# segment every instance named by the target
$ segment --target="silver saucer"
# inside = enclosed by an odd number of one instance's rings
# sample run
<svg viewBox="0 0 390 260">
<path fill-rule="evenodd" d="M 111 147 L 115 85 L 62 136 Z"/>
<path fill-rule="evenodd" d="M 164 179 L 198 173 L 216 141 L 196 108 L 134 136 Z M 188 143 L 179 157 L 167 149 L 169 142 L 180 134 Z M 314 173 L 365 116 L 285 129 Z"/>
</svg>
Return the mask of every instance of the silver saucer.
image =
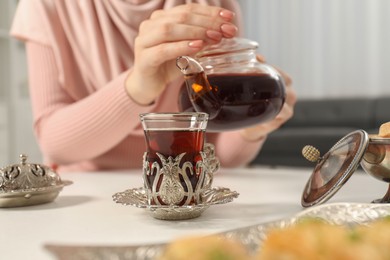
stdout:
<svg viewBox="0 0 390 260">
<path fill-rule="evenodd" d="M 206 190 L 201 194 L 203 203 L 194 205 L 177 206 L 155 205 L 149 205 L 145 189 L 141 187 L 142 188 L 135 188 L 126 190 L 122 192 L 119 192 L 113 195 L 113 200 L 117 203 L 134 206 L 140 208 L 147 209 L 150 214 L 155 218 L 165 220 L 178 220 L 189 219 L 198 217 L 207 209 L 212 205 L 223 204 L 233 201 L 233 199 L 238 197 L 239 193 L 223 187 L 216 187 Z"/>
<path fill-rule="evenodd" d="M 50 202 L 55 200 L 63 188 L 64 187 L 73 183 L 72 181 L 62 180 L 61 182 L 51 186 L 41 187 L 37 188 L 21 189 L 12 191 L 4 192 L 0 191 L 0 208 L 17 207 L 29 206 L 41 204 Z"/>
</svg>

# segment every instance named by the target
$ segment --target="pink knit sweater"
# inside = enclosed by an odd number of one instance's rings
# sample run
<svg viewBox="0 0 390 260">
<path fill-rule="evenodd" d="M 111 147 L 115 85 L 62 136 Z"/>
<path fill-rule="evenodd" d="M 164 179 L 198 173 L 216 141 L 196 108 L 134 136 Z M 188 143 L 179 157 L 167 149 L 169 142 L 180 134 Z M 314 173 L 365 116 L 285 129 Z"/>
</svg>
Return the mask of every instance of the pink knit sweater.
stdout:
<svg viewBox="0 0 390 260">
<path fill-rule="evenodd" d="M 184 0 L 127 0 L 21 0 L 11 30 L 12 35 L 26 43 L 29 73 L 29 83 L 33 112 L 35 133 L 46 163 L 59 166 L 58 171 L 80 171 L 114 169 L 141 168 L 145 144 L 143 132 L 139 118 L 139 113 L 152 112 L 178 112 L 177 97 L 183 79 L 172 83 L 152 106 L 140 106 L 127 95 L 124 86 L 125 77 L 130 73 L 133 62 L 133 44 L 138 31 L 138 25 L 155 10 L 189 2 Z M 253 142 L 246 142 L 237 131 L 214 134 L 208 134 L 207 141 L 216 144 L 216 153 L 223 167 L 234 167 L 246 164 L 255 157 L 262 145 L 263 141 Z M 238 6 L 233 0 L 199 0 L 198 2 L 219 5 L 234 11 L 240 16 Z"/>
</svg>

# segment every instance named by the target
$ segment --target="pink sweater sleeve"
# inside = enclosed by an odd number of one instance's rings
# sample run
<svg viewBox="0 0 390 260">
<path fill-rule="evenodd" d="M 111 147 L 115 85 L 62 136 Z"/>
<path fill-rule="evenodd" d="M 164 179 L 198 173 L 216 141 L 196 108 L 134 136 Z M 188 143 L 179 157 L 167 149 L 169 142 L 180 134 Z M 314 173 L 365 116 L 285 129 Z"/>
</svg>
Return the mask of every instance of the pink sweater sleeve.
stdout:
<svg viewBox="0 0 390 260">
<path fill-rule="evenodd" d="M 129 71 L 123 73 L 103 87 L 84 99 L 75 102 L 58 82 L 58 71 L 52 50 L 48 47 L 32 42 L 27 42 L 27 50 L 31 98 L 34 117 L 34 130 L 43 153 L 52 161 L 62 164 L 85 160 L 96 157 L 108 151 L 119 143 L 130 134 L 143 134 L 139 119 L 139 113 L 148 112 L 153 109 L 153 106 L 141 106 L 132 101 L 125 90 L 124 85 L 125 78 Z"/>
</svg>

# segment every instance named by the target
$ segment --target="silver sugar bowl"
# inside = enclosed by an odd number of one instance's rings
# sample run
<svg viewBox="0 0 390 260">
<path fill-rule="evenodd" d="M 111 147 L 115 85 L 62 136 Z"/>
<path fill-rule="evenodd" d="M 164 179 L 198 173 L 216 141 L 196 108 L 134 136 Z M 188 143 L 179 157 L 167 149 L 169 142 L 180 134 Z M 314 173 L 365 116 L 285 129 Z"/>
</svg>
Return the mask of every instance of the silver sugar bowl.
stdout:
<svg viewBox="0 0 390 260">
<path fill-rule="evenodd" d="M 52 169 L 44 165 L 27 162 L 27 155 L 21 154 L 20 157 L 20 163 L 7 166 L 0 169 L 0 207 L 18 207 L 36 205 L 50 202 L 56 199 L 63 187 L 72 184 L 72 182 L 61 180 L 60 176 Z"/>
</svg>

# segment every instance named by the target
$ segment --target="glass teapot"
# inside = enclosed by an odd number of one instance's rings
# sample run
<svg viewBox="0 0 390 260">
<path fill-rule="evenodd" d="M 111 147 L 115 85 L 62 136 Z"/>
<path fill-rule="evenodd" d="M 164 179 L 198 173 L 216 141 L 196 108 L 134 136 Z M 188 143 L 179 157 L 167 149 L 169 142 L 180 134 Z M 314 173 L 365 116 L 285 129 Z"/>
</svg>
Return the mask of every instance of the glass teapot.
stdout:
<svg viewBox="0 0 390 260">
<path fill-rule="evenodd" d="M 242 38 L 234 38 L 230 39 L 223 39 L 220 43 L 208 46 L 192 58 L 187 56 L 177 57 L 176 64 L 183 74 L 185 81 L 179 93 L 179 109 L 184 112 L 193 111 L 209 113 L 208 131 L 215 132 L 225 131 L 243 128 L 271 120 L 280 112 L 285 100 L 285 86 L 281 75 L 273 68 L 265 63 L 259 62 L 256 56 L 257 42 Z"/>
</svg>

